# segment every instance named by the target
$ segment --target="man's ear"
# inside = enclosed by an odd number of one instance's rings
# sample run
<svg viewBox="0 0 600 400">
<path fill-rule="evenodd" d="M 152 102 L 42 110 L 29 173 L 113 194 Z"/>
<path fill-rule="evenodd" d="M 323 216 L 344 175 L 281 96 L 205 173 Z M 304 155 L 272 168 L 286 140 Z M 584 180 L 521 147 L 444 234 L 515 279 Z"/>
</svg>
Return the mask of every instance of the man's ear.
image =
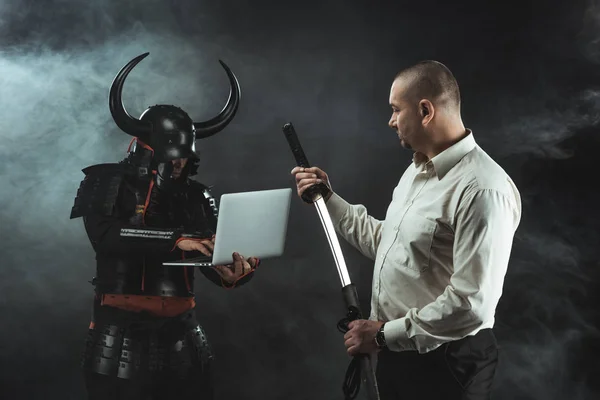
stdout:
<svg viewBox="0 0 600 400">
<path fill-rule="evenodd" d="M 426 125 L 432 120 L 435 113 L 435 110 L 433 104 L 428 100 L 424 99 L 419 102 L 419 112 L 422 118 L 422 125 Z"/>
</svg>

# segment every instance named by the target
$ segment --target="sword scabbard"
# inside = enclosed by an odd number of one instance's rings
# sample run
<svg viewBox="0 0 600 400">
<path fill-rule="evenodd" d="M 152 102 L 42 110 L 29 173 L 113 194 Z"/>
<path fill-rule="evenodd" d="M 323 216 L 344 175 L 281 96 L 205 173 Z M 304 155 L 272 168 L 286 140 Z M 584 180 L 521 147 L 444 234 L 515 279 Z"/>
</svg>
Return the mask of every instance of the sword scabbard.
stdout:
<svg viewBox="0 0 600 400">
<path fill-rule="evenodd" d="M 375 377 L 375 373 L 371 355 L 367 354 L 362 354 L 356 357 L 360 357 L 361 369 L 361 378 L 365 384 L 369 400 L 379 400 L 379 395 L 378 384 Z M 355 319 L 363 319 L 363 317 L 360 306 L 357 290 L 355 285 L 351 283 L 341 289 L 345 303 L 348 309 L 354 309 L 357 314 Z"/>
</svg>

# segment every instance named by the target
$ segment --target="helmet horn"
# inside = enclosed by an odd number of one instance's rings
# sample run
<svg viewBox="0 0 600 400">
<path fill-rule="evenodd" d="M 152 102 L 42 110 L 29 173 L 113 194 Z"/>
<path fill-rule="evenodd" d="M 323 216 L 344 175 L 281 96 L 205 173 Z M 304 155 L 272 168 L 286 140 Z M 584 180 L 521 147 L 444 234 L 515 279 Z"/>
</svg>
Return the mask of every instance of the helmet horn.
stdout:
<svg viewBox="0 0 600 400">
<path fill-rule="evenodd" d="M 143 141 L 147 140 L 152 130 L 152 126 L 150 122 L 145 121 L 141 121 L 137 118 L 132 117 L 125 108 L 122 102 L 122 91 L 125 80 L 134 67 L 150 53 L 146 52 L 133 59 L 123 67 L 114 79 L 110 89 L 109 100 L 109 106 L 111 114 L 115 122 L 120 129 L 131 136 L 138 137 Z"/>
<path fill-rule="evenodd" d="M 196 139 L 202 139 L 213 135 L 224 129 L 233 119 L 239 106 L 241 92 L 238 80 L 235 75 L 227 65 L 223 61 L 219 60 L 219 61 L 225 70 L 228 76 L 231 88 L 228 100 L 225 106 L 217 116 L 209 120 L 202 122 L 194 122 L 194 127 L 196 131 Z"/>
</svg>

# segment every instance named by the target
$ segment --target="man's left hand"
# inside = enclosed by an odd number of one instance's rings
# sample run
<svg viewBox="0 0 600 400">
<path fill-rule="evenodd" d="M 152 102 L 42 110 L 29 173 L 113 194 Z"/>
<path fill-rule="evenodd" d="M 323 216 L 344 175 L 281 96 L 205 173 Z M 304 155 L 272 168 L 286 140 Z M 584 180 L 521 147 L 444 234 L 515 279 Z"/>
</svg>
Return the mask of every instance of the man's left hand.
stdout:
<svg viewBox="0 0 600 400">
<path fill-rule="evenodd" d="M 257 260 L 255 257 L 251 257 L 247 260 L 237 252 L 233 254 L 233 264 L 226 265 L 222 265 L 213 267 L 225 282 L 229 284 L 232 284 L 242 276 L 246 274 L 256 267 Z"/>
<path fill-rule="evenodd" d="M 383 321 L 359 320 L 349 322 L 348 326 L 350 329 L 344 336 L 347 352 L 350 356 L 354 356 L 358 354 L 370 354 L 378 350 L 375 340 L 376 333 L 384 323 Z"/>
</svg>

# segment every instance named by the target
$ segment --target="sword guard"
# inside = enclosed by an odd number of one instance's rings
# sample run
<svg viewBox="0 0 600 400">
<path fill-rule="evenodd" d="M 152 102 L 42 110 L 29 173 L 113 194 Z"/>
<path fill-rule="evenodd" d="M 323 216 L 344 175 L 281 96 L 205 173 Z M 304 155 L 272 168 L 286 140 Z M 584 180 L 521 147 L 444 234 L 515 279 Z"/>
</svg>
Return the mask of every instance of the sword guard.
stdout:
<svg viewBox="0 0 600 400">
<path fill-rule="evenodd" d="M 311 186 L 307 188 L 304 192 L 301 197 L 304 202 L 311 204 L 318 200 L 320 198 L 325 198 L 332 192 L 325 183 L 320 183 Z"/>
</svg>

